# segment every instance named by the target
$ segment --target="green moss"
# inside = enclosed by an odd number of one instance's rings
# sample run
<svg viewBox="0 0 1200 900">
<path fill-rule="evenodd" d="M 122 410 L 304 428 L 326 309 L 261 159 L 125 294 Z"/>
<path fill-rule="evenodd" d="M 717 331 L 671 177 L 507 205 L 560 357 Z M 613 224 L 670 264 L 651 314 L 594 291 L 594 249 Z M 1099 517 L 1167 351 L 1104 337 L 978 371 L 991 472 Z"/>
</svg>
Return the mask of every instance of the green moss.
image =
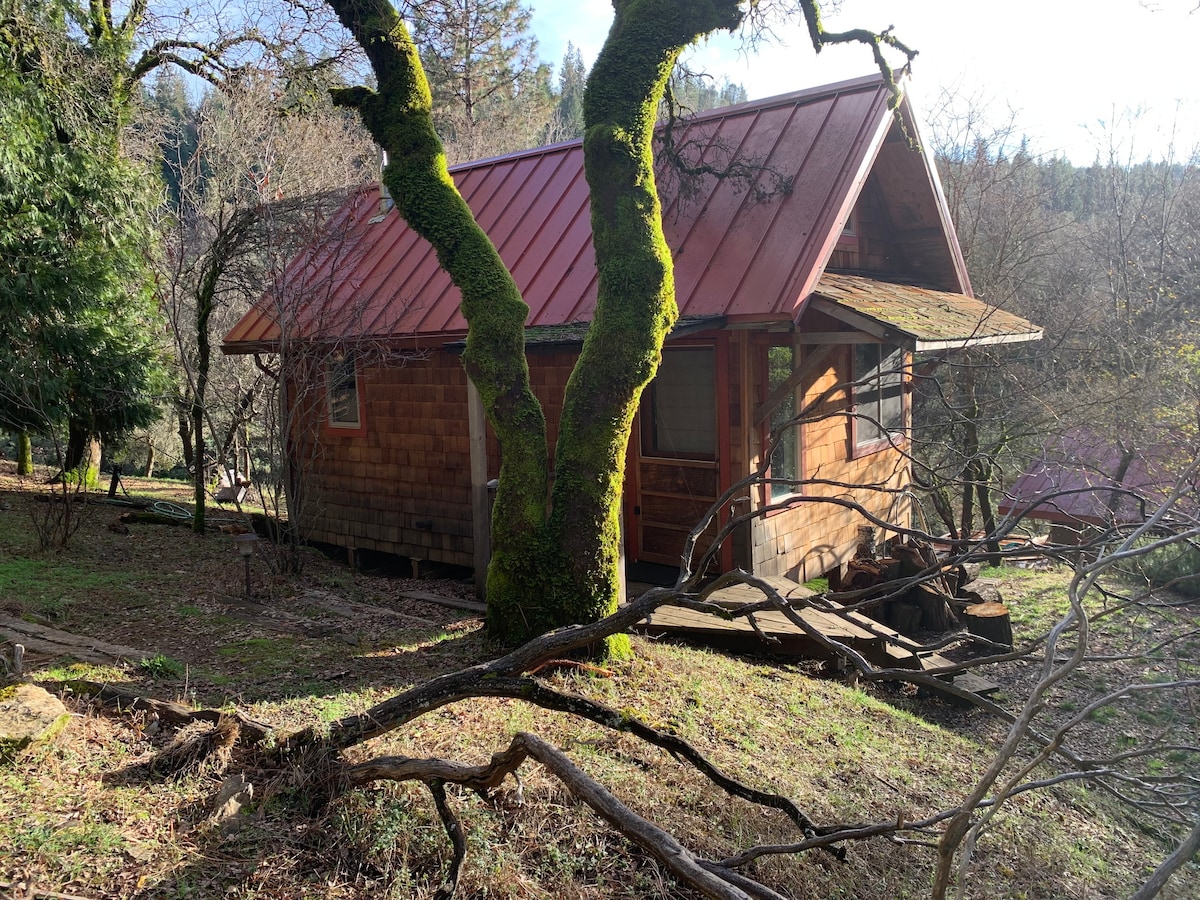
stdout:
<svg viewBox="0 0 1200 900">
<path fill-rule="evenodd" d="M 652 135 L 658 103 L 679 52 L 694 39 L 717 28 L 734 28 L 742 18 L 737 0 L 628 0 L 618 4 L 611 32 L 590 78 L 585 97 L 585 166 L 592 193 L 592 223 L 600 287 L 595 316 L 567 388 L 556 453 L 556 484 L 547 521 L 548 453 L 544 415 L 532 391 L 524 348 L 524 326 L 529 310 L 497 252 L 454 185 L 431 116 L 431 97 L 415 43 L 390 5 L 354 0 L 332 0 L 333 7 L 367 52 L 379 81 L 376 93 L 359 88 L 337 93 L 335 100 L 357 106 L 366 127 L 390 155 L 383 177 L 403 218 L 434 247 L 439 261 L 462 293 L 462 311 L 469 328 L 463 360 L 502 448 L 500 482 L 493 507 L 492 556 L 488 576 L 488 631 L 502 643 L 517 643 L 557 626 L 594 621 L 615 610 L 618 596 L 619 506 L 626 445 L 641 392 L 657 370 L 663 340 L 677 318 L 671 256 L 661 227 L 661 213 L 653 174 Z M 602 649 L 613 656 L 630 655 L 628 638 L 615 635 Z"/>
</svg>

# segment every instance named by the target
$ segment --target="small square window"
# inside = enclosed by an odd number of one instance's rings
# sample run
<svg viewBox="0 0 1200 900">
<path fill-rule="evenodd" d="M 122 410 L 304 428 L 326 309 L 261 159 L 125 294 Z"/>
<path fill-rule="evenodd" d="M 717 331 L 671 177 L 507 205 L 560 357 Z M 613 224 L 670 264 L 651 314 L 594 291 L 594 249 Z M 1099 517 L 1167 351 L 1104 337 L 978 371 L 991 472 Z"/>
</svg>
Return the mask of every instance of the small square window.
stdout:
<svg viewBox="0 0 1200 900">
<path fill-rule="evenodd" d="M 362 421 L 357 373 L 357 357 L 352 351 L 336 355 L 330 359 L 327 369 L 328 423 L 331 428 L 350 429 L 359 429 L 362 425 Z"/>
</svg>

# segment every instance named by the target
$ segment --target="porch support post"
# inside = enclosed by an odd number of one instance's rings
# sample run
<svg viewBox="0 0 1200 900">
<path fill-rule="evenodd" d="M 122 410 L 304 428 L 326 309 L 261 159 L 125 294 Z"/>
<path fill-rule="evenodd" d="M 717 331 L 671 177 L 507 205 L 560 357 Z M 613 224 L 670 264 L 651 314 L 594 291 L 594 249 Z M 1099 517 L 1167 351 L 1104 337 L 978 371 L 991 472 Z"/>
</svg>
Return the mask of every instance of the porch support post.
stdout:
<svg viewBox="0 0 1200 900">
<path fill-rule="evenodd" d="M 470 460 L 472 524 L 474 577 L 477 597 L 485 599 L 487 574 L 491 554 L 490 529 L 490 510 L 487 467 L 486 419 L 483 405 L 478 389 L 468 377 L 467 384 L 467 396 Z"/>
</svg>

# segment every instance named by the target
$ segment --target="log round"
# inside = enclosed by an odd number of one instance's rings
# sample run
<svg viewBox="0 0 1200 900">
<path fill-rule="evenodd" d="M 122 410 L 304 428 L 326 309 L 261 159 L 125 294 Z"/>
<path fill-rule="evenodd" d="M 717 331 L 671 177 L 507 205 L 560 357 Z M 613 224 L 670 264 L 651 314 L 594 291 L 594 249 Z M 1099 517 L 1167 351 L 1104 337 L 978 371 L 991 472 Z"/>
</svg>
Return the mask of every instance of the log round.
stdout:
<svg viewBox="0 0 1200 900">
<path fill-rule="evenodd" d="M 1013 643 L 1013 636 L 1009 611 L 1004 604 L 993 602 L 987 602 L 969 605 L 962 611 L 969 633 L 1011 647 Z"/>
</svg>

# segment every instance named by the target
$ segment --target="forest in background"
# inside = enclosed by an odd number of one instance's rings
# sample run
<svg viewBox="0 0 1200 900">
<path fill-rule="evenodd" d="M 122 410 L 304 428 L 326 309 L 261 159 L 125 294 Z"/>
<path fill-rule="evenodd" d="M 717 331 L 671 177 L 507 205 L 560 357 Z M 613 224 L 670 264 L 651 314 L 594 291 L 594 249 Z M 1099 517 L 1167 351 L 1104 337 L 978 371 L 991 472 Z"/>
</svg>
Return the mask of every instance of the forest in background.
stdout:
<svg viewBox="0 0 1200 900">
<path fill-rule="evenodd" d="M 30 438 L 43 460 L 66 470 L 110 465 L 186 478 L 201 459 L 204 472 L 239 471 L 270 489 L 278 510 L 284 490 L 274 395 L 277 369 L 212 353 L 212 344 L 257 300 L 299 247 L 312 240 L 350 187 L 378 178 L 379 155 L 351 113 L 333 107 L 327 94 L 352 71 L 338 54 L 314 60 L 301 41 L 225 73 L 204 91 L 166 64 L 137 79 L 101 77 L 121 68 L 68 28 L 66 6 L 11 1 L 3 124 L 28 140 L 9 143 L 0 165 L 5 177 L 3 250 L 10 261 L 7 293 L 13 308 L 0 401 L 9 455 L 22 456 Z M 1128 156 L 1134 133 L 1103 134 L 1090 167 L 1041 156 L 1022 139 L 1019 121 L 945 97 L 926 125 L 976 294 L 1045 328 L 1040 345 L 936 360 L 936 376 L 920 381 L 914 422 L 917 453 L 946 530 L 970 532 L 988 524 L 995 503 L 1025 466 L 1060 435 L 1111 435 L 1122 458 L 1147 454 L 1184 463 L 1196 441 L 1200 352 L 1197 348 L 1197 161 L 1191 148 L 1174 148 L 1164 160 Z M 579 51 L 570 46 L 557 67 L 539 60 L 527 9 L 513 0 L 463 4 L 445 0 L 408 9 L 434 95 L 434 117 L 452 163 L 487 157 L 580 136 L 586 71 Z M 747 99 L 742 86 L 681 70 L 671 82 L 673 107 L 680 116 Z M 21 77 L 22 67 L 55 73 L 41 82 Z"/>
</svg>

